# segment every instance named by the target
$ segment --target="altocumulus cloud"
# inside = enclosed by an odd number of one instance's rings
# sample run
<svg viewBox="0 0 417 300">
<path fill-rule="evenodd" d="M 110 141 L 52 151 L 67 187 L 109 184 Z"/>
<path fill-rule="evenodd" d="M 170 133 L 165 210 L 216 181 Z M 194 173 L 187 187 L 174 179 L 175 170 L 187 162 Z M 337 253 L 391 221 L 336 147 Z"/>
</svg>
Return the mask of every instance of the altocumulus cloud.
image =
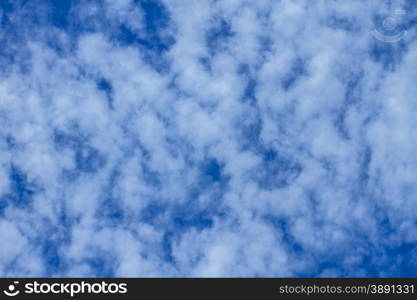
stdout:
<svg viewBox="0 0 417 300">
<path fill-rule="evenodd" d="M 1 0 L 0 11 L 0 271 L 2 276 L 412 276 L 417 271 L 417 117 L 417 43 L 415 25 L 416 1 L 244 0 L 217 1 L 213 0 L 20 1 Z M 387 43 L 374 38 L 372 33 L 382 20 L 398 9 L 404 10 L 401 30 L 407 33 L 394 43 Z"/>
</svg>

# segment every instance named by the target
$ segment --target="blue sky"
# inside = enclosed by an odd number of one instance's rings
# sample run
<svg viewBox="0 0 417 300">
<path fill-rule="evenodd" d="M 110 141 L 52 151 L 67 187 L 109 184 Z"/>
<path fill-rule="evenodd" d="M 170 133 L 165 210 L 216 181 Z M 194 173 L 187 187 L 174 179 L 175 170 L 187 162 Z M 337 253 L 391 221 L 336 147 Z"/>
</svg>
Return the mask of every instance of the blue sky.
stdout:
<svg viewBox="0 0 417 300">
<path fill-rule="evenodd" d="M 324 277 L 384 277 L 415 276 L 417 269 L 417 123 L 416 86 L 417 72 L 416 1 L 244 0 L 108 0 L 104 1 L 30 0 L 0 0 L 0 240 L 0 276 L 155 277 Z"/>
</svg>

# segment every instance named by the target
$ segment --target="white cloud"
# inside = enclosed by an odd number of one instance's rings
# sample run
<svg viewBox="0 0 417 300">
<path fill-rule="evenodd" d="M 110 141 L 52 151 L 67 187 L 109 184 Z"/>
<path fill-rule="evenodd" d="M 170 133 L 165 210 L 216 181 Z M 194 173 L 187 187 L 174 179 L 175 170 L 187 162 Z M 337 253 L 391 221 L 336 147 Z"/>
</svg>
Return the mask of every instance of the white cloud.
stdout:
<svg viewBox="0 0 417 300">
<path fill-rule="evenodd" d="M 409 39 L 404 47 L 376 42 L 371 33 L 374 15 L 389 11 L 382 3 L 327 1 L 235 1 L 163 1 L 168 13 L 160 17 L 170 25 L 159 27 L 162 42 L 171 37 L 176 41 L 164 50 L 148 47 L 157 39 L 146 30 L 146 13 L 131 1 L 107 1 L 103 7 L 95 5 L 75 7 L 82 31 L 48 30 L 48 25 L 26 29 L 20 46 L 26 60 L 10 61 L 11 68 L 3 72 L 0 90 L 0 237 L 13 242 L 0 249 L 0 275 L 34 275 L 91 276 L 104 273 L 116 276 L 295 276 L 302 274 L 321 276 L 367 275 L 363 262 L 377 250 L 387 256 L 387 262 L 381 264 L 381 276 L 389 273 L 389 255 L 383 251 L 416 241 L 415 211 L 416 177 L 414 114 L 416 43 Z M 43 244 L 47 241 L 53 244 L 60 259 L 56 270 L 50 267 Z M 120 42 L 117 33 L 122 23 L 143 41 Z M 62 53 L 47 42 L 55 35 L 66 50 Z M 12 20 L 23 30 L 18 12 Z M 149 57 L 154 57 L 164 68 L 158 69 Z M 48 31 L 48 39 L 38 38 Z M 209 49 L 210 44 L 219 45 L 216 49 Z M 14 167 L 18 175 L 11 176 Z"/>
</svg>

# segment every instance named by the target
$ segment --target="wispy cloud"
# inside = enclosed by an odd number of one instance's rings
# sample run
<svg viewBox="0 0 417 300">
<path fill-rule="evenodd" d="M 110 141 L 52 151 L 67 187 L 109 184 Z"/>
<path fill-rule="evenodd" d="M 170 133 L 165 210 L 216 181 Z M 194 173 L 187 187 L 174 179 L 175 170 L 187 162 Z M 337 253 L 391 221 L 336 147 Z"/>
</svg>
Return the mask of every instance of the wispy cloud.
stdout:
<svg viewBox="0 0 417 300">
<path fill-rule="evenodd" d="M 405 276 L 414 274 L 417 264 L 412 258 L 417 249 L 416 184 L 417 180 L 415 105 L 417 66 L 415 20 L 416 8 L 412 1 L 387 2 L 381 1 L 191 1 L 76 1 L 72 2 L 4 1 L 0 8 L 2 31 L 0 38 L 0 207 L 0 275 L 8 276 Z M 391 43 L 374 35 L 375 30 L 389 39 L 402 32 L 401 39 Z M 396 16 L 395 9 L 404 10 L 405 14 Z"/>
</svg>

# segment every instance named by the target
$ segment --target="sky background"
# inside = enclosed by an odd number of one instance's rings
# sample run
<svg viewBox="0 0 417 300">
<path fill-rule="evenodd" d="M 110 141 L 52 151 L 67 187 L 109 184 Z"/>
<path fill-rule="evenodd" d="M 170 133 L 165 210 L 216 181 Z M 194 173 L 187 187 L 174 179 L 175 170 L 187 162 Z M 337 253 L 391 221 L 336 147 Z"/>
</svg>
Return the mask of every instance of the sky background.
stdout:
<svg viewBox="0 0 417 300">
<path fill-rule="evenodd" d="M 417 276 L 417 2 L 373 0 L 108 0 L 104 1 L 30 0 L 0 0 L 0 276 L 159 277 L 282 277 L 358 277 Z"/>
</svg>

